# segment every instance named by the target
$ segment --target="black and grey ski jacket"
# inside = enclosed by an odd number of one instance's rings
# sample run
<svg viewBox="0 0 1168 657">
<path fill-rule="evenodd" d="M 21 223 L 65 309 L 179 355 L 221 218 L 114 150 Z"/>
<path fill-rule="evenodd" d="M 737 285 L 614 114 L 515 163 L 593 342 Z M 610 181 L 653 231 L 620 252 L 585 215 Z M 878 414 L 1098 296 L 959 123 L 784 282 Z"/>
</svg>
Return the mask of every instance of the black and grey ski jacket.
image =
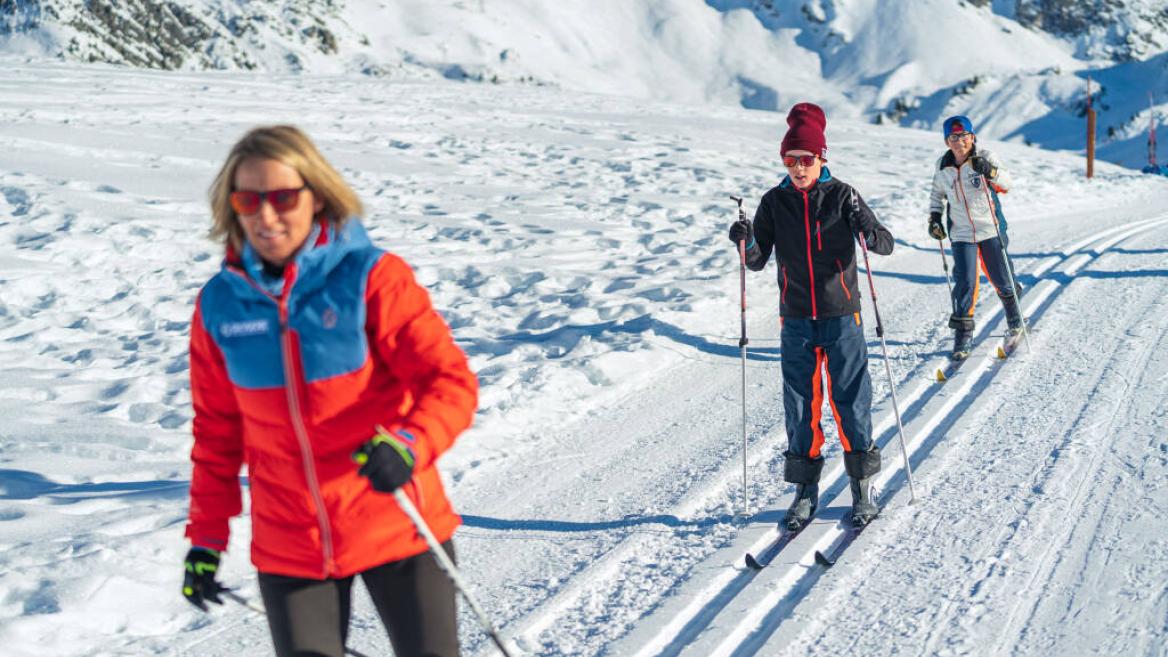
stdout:
<svg viewBox="0 0 1168 657">
<path fill-rule="evenodd" d="M 859 194 L 849 185 L 833 178 L 825 166 L 819 179 L 809 190 L 803 191 L 796 188 L 788 177 L 764 195 L 753 220 L 754 243 L 747 247 L 746 265 L 757 272 L 764 268 L 773 249 L 779 267 L 780 313 L 782 317 L 820 319 L 838 317 L 860 312 L 860 291 L 857 280 L 855 235 L 863 233 L 868 248 L 875 253 L 887 255 L 893 251 L 894 237 L 878 220 Z"/>
</svg>

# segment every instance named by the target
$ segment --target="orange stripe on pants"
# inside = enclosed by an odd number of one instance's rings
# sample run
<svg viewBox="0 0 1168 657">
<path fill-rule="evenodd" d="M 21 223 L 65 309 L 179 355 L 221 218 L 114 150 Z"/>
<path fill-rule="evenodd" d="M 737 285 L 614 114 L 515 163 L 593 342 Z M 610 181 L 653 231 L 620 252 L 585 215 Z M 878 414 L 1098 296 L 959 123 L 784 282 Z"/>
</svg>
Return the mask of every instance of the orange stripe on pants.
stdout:
<svg viewBox="0 0 1168 657">
<path fill-rule="evenodd" d="M 817 346 L 814 350 L 816 357 L 816 363 L 814 373 L 812 377 L 812 397 L 810 423 L 813 437 L 809 456 L 813 459 L 819 458 L 825 439 L 821 424 L 823 397 L 823 384 L 822 377 L 823 369 L 826 358 L 823 348 Z"/>
</svg>

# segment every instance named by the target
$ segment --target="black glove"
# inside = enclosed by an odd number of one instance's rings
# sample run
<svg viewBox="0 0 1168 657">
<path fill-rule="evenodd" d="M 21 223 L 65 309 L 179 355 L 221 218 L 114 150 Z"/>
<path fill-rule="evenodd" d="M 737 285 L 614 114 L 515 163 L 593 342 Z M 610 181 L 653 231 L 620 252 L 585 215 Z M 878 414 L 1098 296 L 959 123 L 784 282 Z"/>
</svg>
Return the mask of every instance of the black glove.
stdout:
<svg viewBox="0 0 1168 657">
<path fill-rule="evenodd" d="M 369 479 L 374 490 L 384 493 L 392 493 L 411 480 L 416 459 L 414 453 L 409 444 L 414 442 L 413 436 L 404 430 L 393 433 L 379 429 L 379 433 L 360 447 L 353 457 L 355 461 L 361 465 L 358 474 Z"/>
<path fill-rule="evenodd" d="M 997 170 L 992 165 L 986 158 L 979 156 L 975 156 L 971 158 L 971 166 L 975 172 L 989 179 L 995 178 L 997 174 Z"/>
<path fill-rule="evenodd" d="M 938 240 L 943 240 L 946 236 L 946 232 L 941 220 L 941 213 L 931 213 L 928 224 L 928 231 L 930 236 Z"/>
<path fill-rule="evenodd" d="M 182 591 L 185 598 L 191 603 L 203 611 L 208 611 L 205 600 L 220 604 L 224 603 L 219 597 L 219 593 L 230 590 L 220 584 L 215 578 L 220 560 L 220 553 L 215 550 L 199 547 L 192 547 L 186 557 L 184 565 L 185 570 Z"/>
<path fill-rule="evenodd" d="M 747 220 L 740 220 L 733 223 L 729 230 L 729 239 L 736 244 L 741 241 L 745 241 L 748 247 L 753 240 L 753 236 L 752 225 Z"/>
</svg>

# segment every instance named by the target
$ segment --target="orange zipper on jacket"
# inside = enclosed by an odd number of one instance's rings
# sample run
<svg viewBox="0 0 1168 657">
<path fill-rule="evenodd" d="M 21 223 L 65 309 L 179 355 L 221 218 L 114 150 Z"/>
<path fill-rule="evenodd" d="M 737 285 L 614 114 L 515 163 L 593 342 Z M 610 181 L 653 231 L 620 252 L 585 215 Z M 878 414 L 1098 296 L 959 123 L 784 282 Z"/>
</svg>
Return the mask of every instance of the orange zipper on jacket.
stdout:
<svg viewBox="0 0 1168 657">
<path fill-rule="evenodd" d="M 851 301 L 852 297 L 849 290 L 846 285 L 844 277 L 844 272 L 841 261 L 837 258 L 836 260 L 837 264 L 837 268 L 839 272 L 839 278 L 840 284 L 844 291 L 848 300 Z"/>
</svg>

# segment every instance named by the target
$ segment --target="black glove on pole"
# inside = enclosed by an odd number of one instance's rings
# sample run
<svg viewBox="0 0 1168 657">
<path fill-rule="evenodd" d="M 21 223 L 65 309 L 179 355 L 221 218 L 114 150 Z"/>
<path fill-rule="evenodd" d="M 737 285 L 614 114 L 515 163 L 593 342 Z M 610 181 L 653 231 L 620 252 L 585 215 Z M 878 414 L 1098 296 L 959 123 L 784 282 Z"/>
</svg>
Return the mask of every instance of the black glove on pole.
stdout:
<svg viewBox="0 0 1168 657">
<path fill-rule="evenodd" d="M 361 465 L 357 473 L 369 480 L 374 490 L 384 493 L 392 493 L 411 480 L 416 459 L 412 450 L 406 443 L 412 436 L 405 432 L 400 436 L 378 427 L 378 433 L 370 440 L 363 444 L 353 456 L 354 460 Z"/>
<path fill-rule="evenodd" d="M 741 362 L 742 366 L 741 389 L 742 411 L 743 469 L 743 508 L 742 513 L 744 517 L 749 513 L 749 494 L 747 474 L 747 451 L 748 445 L 746 419 L 746 350 L 748 342 L 746 324 L 746 250 L 747 240 L 752 240 L 752 228 L 745 215 L 742 205 L 742 197 L 733 196 L 729 197 L 738 204 L 738 220 L 731 226 L 730 233 L 731 240 L 737 243 L 740 259 L 741 336 L 740 341 Z"/>
<path fill-rule="evenodd" d="M 930 236 L 937 240 L 943 240 L 946 236 L 946 232 L 942 222 L 942 218 L 941 213 L 938 212 L 930 213 L 930 217 L 928 223 L 928 231 Z"/>
<path fill-rule="evenodd" d="M 186 557 L 184 564 L 183 595 L 189 602 L 205 612 L 209 609 L 204 601 L 208 601 L 218 604 L 223 604 L 218 594 L 228 591 L 216 579 L 217 569 L 220 562 L 220 553 L 215 550 L 199 547 L 192 547 Z"/>
<path fill-rule="evenodd" d="M 740 206 L 739 211 L 739 219 L 732 224 L 729 230 L 729 239 L 736 244 L 741 243 L 745 244 L 753 241 L 753 231 L 750 222 L 746 220 L 745 215 Z M 732 196 L 731 198 L 741 203 L 741 198 Z"/>
</svg>

